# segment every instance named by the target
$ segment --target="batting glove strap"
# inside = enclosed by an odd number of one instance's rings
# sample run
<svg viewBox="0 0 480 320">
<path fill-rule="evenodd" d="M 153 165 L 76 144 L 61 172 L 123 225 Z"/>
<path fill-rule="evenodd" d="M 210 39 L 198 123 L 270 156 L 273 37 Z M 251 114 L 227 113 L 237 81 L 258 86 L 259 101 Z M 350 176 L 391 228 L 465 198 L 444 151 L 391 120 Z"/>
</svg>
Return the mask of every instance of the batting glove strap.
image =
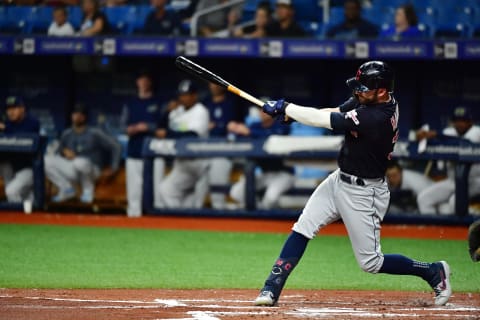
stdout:
<svg viewBox="0 0 480 320">
<path fill-rule="evenodd" d="M 266 113 L 273 117 L 276 117 L 280 115 L 284 115 L 285 113 L 285 109 L 289 103 L 284 100 L 285 99 L 279 99 L 281 100 L 272 101 L 268 101 L 263 105 L 262 110 Z"/>
</svg>

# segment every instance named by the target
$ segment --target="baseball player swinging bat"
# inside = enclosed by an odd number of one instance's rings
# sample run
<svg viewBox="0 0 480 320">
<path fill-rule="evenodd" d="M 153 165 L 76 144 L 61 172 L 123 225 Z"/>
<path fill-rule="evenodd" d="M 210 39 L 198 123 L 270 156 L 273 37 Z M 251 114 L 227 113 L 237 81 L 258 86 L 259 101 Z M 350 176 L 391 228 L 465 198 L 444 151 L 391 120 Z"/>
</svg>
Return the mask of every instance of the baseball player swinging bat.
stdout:
<svg viewBox="0 0 480 320">
<path fill-rule="evenodd" d="M 230 83 L 223 79 L 217 75 L 201 66 L 182 56 L 178 56 L 175 61 L 176 66 L 182 70 L 187 72 L 203 80 L 217 84 L 224 87 L 229 91 L 247 100 L 260 107 L 264 106 L 264 102 L 256 98 L 242 90 L 234 86 Z"/>
</svg>

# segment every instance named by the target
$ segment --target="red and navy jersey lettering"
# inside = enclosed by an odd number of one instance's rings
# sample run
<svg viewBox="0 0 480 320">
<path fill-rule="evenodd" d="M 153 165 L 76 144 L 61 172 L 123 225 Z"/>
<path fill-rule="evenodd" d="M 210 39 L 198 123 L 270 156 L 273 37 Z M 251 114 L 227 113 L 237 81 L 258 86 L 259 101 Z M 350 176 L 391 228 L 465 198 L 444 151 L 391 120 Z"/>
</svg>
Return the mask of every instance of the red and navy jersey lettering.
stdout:
<svg viewBox="0 0 480 320">
<path fill-rule="evenodd" d="M 353 97 L 340 106 L 340 113 L 333 113 L 331 117 L 332 127 L 335 133 L 343 133 L 345 137 L 344 143 L 340 151 L 338 159 L 338 164 L 341 170 L 347 173 L 364 178 L 383 178 L 395 144 L 398 138 L 398 104 L 392 96 L 391 101 L 373 105 L 362 105 Z"/>
</svg>

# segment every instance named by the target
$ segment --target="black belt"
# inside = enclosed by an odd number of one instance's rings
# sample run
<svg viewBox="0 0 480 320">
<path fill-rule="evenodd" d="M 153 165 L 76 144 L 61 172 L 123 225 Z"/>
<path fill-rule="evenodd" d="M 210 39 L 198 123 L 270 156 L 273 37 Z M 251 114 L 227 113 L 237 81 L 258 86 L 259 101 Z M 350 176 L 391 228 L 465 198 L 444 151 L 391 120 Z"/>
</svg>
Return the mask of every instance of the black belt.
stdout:
<svg viewBox="0 0 480 320">
<path fill-rule="evenodd" d="M 355 184 L 360 186 L 364 186 L 365 185 L 365 181 L 362 179 L 357 177 L 351 176 L 341 173 L 340 174 L 340 179 L 345 182 L 349 184 Z"/>
</svg>

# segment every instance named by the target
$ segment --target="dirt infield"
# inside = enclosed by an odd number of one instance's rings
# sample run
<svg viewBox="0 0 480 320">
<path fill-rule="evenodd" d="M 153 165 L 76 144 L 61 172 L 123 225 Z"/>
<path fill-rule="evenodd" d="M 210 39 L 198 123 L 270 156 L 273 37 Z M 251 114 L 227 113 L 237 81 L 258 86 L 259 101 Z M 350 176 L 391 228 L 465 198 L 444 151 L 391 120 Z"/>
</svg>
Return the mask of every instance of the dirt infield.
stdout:
<svg viewBox="0 0 480 320">
<path fill-rule="evenodd" d="M 433 305 L 432 295 L 429 293 L 401 292 L 349 291 L 327 291 L 285 290 L 278 307 L 254 307 L 251 300 L 258 294 L 253 290 L 121 290 L 117 289 L 103 290 L 44 290 L 22 289 L 0 289 L 0 319 L 19 320 L 35 319 L 40 320 L 77 319 L 115 320 L 132 319 L 187 319 L 198 320 L 283 319 L 374 319 L 382 318 L 401 319 L 480 319 L 480 295 L 455 294 L 447 306 L 437 307 Z"/>
<path fill-rule="evenodd" d="M 235 320 L 246 319 L 376 319 L 380 318 L 401 319 L 480 319 L 480 293 L 455 293 L 446 307 L 437 307 L 433 306 L 433 294 L 429 292 L 346 291 L 318 290 L 285 290 L 278 307 L 269 308 L 253 307 L 252 300 L 257 296 L 258 290 L 132 290 L 120 289 L 98 290 L 80 290 L 0 289 L 0 320 L 23 320 L 94 319 L 98 320 L 149 319 Z M 264 220 L 260 219 L 148 217 L 129 219 L 123 216 L 104 216 L 69 214 L 38 213 L 27 215 L 20 213 L 0 213 L 0 223 L 67 225 L 140 228 L 228 231 L 241 232 L 274 232 L 289 233 L 293 221 Z M 382 230 L 382 237 L 397 237 L 465 240 L 467 235 L 467 227 L 452 227 L 383 225 Z M 322 230 L 322 234 L 346 235 L 343 224 L 333 224 Z"/>
</svg>

